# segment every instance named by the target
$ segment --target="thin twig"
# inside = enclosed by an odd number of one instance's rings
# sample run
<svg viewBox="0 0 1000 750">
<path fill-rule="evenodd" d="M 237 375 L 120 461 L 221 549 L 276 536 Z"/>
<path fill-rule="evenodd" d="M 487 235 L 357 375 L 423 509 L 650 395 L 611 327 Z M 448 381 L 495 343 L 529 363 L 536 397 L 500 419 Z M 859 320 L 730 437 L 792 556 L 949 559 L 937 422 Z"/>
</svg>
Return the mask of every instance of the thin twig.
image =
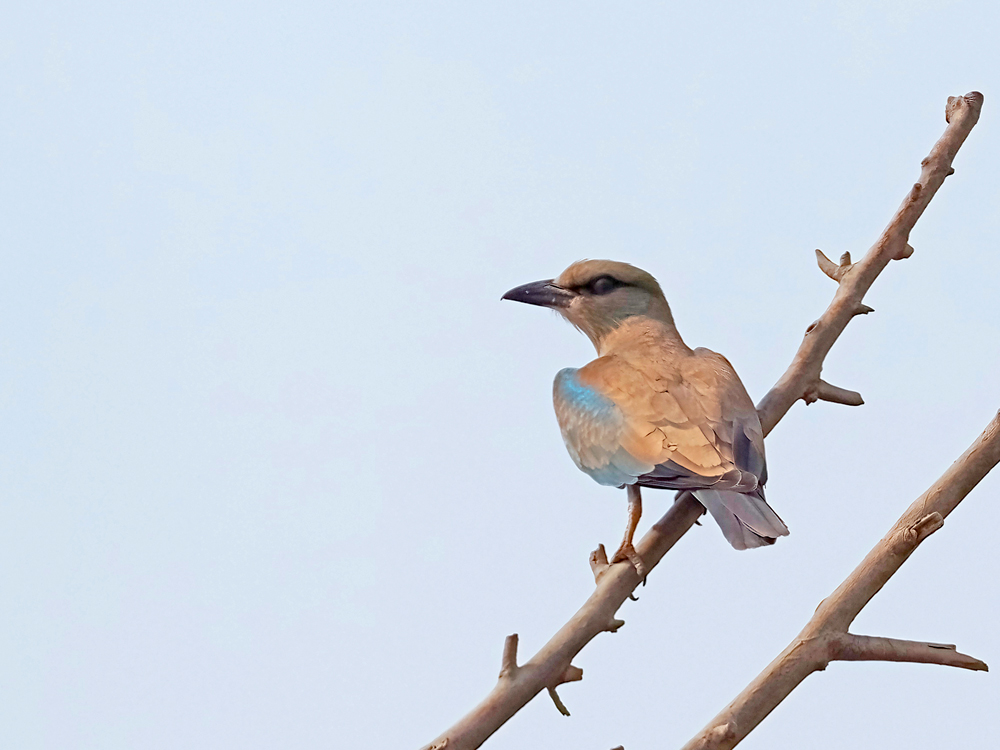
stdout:
<svg viewBox="0 0 1000 750">
<path fill-rule="evenodd" d="M 959 652 L 954 644 L 944 644 L 909 641 L 900 639 L 866 636 L 846 633 L 830 639 L 831 653 L 829 659 L 843 661 L 886 661 L 937 664 L 962 668 L 977 671 L 988 671 L 988 667 L 983 661 Z"/>
</svg>

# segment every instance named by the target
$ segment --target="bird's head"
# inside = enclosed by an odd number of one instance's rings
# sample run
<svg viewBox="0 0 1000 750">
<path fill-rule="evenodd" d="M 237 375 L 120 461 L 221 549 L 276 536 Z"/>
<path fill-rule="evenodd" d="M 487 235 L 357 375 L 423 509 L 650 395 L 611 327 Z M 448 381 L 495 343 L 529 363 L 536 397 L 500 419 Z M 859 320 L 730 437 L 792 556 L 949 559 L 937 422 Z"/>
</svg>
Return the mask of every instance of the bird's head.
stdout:
<svg viewBox="0 0 1000 750">
<path fill-rule="evenodd" d="M 523 285 L 510 290 L 501 298 L 551 308 L 559 313 L 588 336 L 600 352 L 602 339 L 628 319 L 638 315 L 665 323 L 674 328 L 670 310 L 659 285 L 652 275 L 627 263 L 605 260 L 583 260 L 572 264 L 556 278 Z"/>
</svg>

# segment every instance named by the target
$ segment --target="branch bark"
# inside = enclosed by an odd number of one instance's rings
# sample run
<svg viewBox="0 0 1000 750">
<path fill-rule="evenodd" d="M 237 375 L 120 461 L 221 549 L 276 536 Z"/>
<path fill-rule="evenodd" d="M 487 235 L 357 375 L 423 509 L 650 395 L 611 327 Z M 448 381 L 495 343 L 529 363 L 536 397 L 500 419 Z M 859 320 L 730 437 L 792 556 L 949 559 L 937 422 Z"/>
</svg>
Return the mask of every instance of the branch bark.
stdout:
<svg viewBox="0 0 1000 750">
<path fill-rule="evenodd" d="M 779 656 L 731 703 L 706 726 L 683 750 L 727 750 L 735 746 L 811 673 L 825 669 L 829 662 L 865 660 L 930 663 L 987 672 L 987 665 L 976 658 L 957 652 L 954 645 L 916 642 L 851 634 L 847 630 L 858 614 L 926 538 L 942 527 L 944 519 L 1000 460 L 1000 416 L 999 412 L 972 446 L 922 495 L 912 504 L 887 534 L 831 596 L 821 602 L 810 622 Z"/>
<path fill-rule="evenodd" d="M 915 184 L 880 237 L 861 261 L 853 265 L 846 253 L 839 267 L 817 251 L 821 269 L 839 283 L 831 305 L 817 321 L 810 325 L 790 367 L 757 406 L 765 436 L 777 424 L 796 400 L 825 400 L 852 405 L 863 404 L 860 394 L 830 385 L 820 379 L 824 358 L 853 317 L 873 311 L 862 303 L 863 296 L 891 259 L 902 259 L 913 253 L 907 241 L 912 228 L 952 168 L 950 164 L 978 119 L 984 98 L 976 91 L 961 97 L 949 97 L 946 109 L 947 128 L 922 163 L 920 182 Z M 596 589 L 580 610 L 525 665 L 507 671 L 510 636 L 503 652 L 506 673 L 481 703 L 422 750 L 470 750 L 476 748 L 543 689 L 547 689 L 562 712 L 566 711 L 554 690 L 564 679 L 573 659 L 599 632 L 614 632 L 624 623 L 613 616 L 641 581 L 630 563 L 602 567 L 596 551 L 590 564 L 599 575 Z M 641 539 L 635 548 L 649 571 L 696 522 L 705 509 L 686 491 Z M 735 735 L 735 730 L 723 729 L 720 736 Z"/>
<path fill-rule="evenodd" d="M 911 189 L 879 238 L 859 262 L 851 263 L 850 253 L 845 253 L 839 265 L 833 263 L 820 250 L 815 251 L 821 270 L 838 282 L 838 288 L 830 305 L 824 314 L 807 328 L 804 339 L 789 368 L 758 405 L 765 436 L 797 400 L 803 398 L 809 403 L 818 399 L 861 405 L 860 395 L 831 386 L 819 379 L 825 357 L 853 317 L 872 311 L 863 302 L 863 297 L 891 260 L 900 260 L 911 256 L 914 250 L 908 243 L 910 232 L 947 176 L 954 173 L 951 162 L 979 119 L 984 97 L 978 92 L 971 92 L 963 97 L 949 97 L 946 108 L 946 130 L 923 161 L 920 179 Z M 841 400 L 845 393 L 858 397 L 852 401 Z"/>
</svg>

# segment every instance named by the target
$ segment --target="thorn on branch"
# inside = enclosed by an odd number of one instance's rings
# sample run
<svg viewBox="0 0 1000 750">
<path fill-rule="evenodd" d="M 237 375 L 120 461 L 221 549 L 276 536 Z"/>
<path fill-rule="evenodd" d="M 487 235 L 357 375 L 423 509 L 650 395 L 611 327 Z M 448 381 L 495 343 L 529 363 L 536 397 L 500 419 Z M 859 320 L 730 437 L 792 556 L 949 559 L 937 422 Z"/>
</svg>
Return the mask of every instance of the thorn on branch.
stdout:
<svg viewBox="0 0 1000 750">
<path fill-rule="evenodd" d="M 506 637 L 503 648 L 501 670 L 498 678 L 503 679 L 513 677 L 518 670 L 517 661 L 518 634 L 514 633 Z"/>
<path fill-rule="evenodd" d="M 818 378 L 803 394 L 802 398 L 808 405 L 820 400 L 852 406 L 859 406 L 865 404 L 860 393 L 834 386 Z"/>
<path fill-rule="evenodd" d="M 853 266 L 849 252 L 845 252 L 841 257 L 839 264 L 835 263 L 826 256 L 820 249 L 815 249 L 816 257 L 820 269 L 829 277 L 840 283 L 846 274 L 850 271 Z"/>
<path fill-rule="evenodd" d="M 565 716 L 570 716 L 570 713 L 558 695 L 554 687 L 547 688 L 549 695 L 558 711 Z"/>
<path fill-rule="evenodd" d="M 598 548 L 590 553 L 589 562 L 596 583 L 599 583 L 600 579 L 610 566 L 607 556 L 605 548 L 603 544 L 599 544 Z"/>
<path fill-rule="evenodd" d="M 569 682 L 579 681 L 583 679 L 583 670 L 580 668 L 570 664 L 566 668 L 562 674 L 557 680 L 556 685 L 563 684 Z"/>
<path fill-rule="evenodd" d="M 625 623 L 623 620 L 612 618 L 607 625 L 606 630 L 611 633 L 616 633 Z"/>
<path fill-rule="evenodd" d="M 575 682 L 583 679 L 583 670 L 568 663 L 560 676 L 556 678 L 555 682 L 548 686 L 549 696 L 556 705 L 556 709 L 564 716 L 569 716 L 569 710 L 556 691 L 556 685 L 561 685 L 565 682 Z"/>
<path fill-rule="evenodd" d="M 854 316 L 861 315 L 866 315 L 875 311 L 874 308 L 864 304 L 859 303 L 852 313 Z"/>
<path fill-rule="evenodd" d="M 908 258 L 912 256 L 914 252 L 914 248 L 908 243 L 904 243 L 903 247 L 892 256 L 891 259 L 896 260 L 903 260 Z"/>
</svg>

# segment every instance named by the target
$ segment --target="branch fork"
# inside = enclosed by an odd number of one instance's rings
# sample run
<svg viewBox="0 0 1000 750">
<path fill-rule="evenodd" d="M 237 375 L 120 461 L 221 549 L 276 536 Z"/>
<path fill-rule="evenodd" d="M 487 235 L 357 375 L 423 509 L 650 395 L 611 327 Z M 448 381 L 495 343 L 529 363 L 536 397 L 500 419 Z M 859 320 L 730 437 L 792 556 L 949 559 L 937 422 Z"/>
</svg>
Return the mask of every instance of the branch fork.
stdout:
<svg viewBox="0 0 1000 750">
<path fill-rule="evenodd" d="M 583 670 L 570 664 L 553 685 L 547 686 L 547 691 L 557 710 L 564 716 L 570 716 L 570 713 L 556 691 L 556 686 L 567 682 L 583 680 Z"/>
<path fill-rule="evenodd" d="M 518 680 L 521 676 L 522 668 L 517 665 L 518 634 L 512 634 L 506 637 L 503 649 L 497 689 L 506 683 Z M 583 680 L 583 670 L 571 664 L 567 664 L 564 669 L 555 676 L 549 684 L 545 686 L 557 709 L 562 714 L 566 716 L 570 715 L 569 711 L 556 692 L 556 686 L 569 682 Z M 430 746 L 427 750 L 434 750 L 434 746 Z"/>
<path fill-rule="evenodd" d="M 826 256 L 818 247 L 815 251 L 817 262 L 821 270 L 829 277 L 840 284 L 853 267 L 850 252 L 844 252 L 841 257 L 839 264 L 835 263 Z"/>
<path fill-rule="evenodd" d="M 822 601 L 800 635 L 682 750 L 728 749 L 735 746 L 807 677 L 815 671 L 822 671 L 832 661 L 887 661 L 938 664 L 976 671 L 989 671 L 985 662 L 957 651 L 953 645 L 851 634 L 848 629 L 859 613 L 903 564 L 922 541 L 943 526 L 944 519 L 1000 460 L 1000 416 L 999 412 L 978 438 L 927 491 L 913 502 L 890 531 L 831 595 Z M 721 741 L 713 738 L 713 728 L 730 722 L 739 728 L 735 736 Z"/>
</svg>

